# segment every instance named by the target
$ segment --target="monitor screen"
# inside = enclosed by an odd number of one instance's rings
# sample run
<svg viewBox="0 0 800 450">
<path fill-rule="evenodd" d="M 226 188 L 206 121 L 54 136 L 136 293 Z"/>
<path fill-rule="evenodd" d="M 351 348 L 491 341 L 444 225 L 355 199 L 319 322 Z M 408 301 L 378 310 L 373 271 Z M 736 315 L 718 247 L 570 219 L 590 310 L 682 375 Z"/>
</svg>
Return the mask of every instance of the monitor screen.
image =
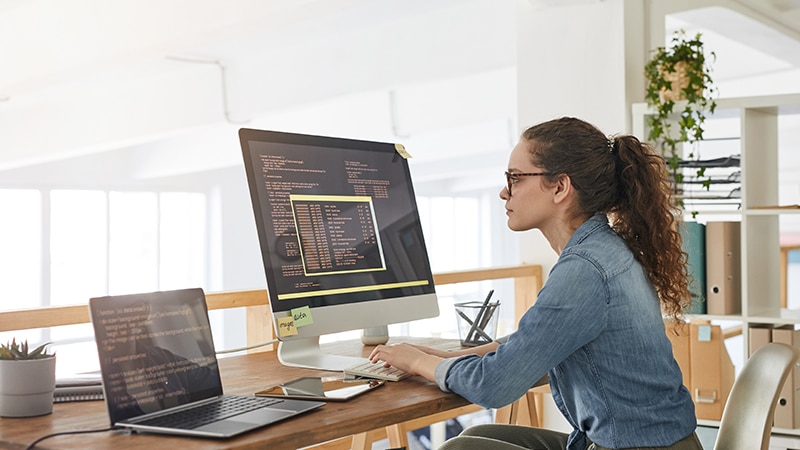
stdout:
<svg viewBox="0 0 800 450">
<path fill-rule="evenodd" d="M 438 309 L 432 274 L 425 245 L 405 150 L 397 144 L 249 129 L 240 129 L 244 162 L 258 233 L 276 334 L 281 341 L 279 356 L 285 364 L 323 368 L 324 362 L 297 363 L 290 354 L 293 348 L 303 354 L 317 351 L 319 335 L 364 328 L 368 328 L 436 316 Z"/>
</svg>

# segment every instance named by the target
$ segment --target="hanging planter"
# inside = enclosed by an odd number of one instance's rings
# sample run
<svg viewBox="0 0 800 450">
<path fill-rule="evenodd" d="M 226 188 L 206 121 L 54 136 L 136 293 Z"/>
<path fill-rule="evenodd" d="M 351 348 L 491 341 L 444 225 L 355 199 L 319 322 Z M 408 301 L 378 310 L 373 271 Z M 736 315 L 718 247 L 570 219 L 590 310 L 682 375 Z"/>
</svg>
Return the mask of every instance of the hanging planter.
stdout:
<svg viewBox="0 0 800 450">
<path fill-rule="evenodd" d="M 648 140 L 661 152 L 668 164 L 668 168 L 677 187 L 684 180 L 680 168 L 682 161 L 694 159 L 695 155 L 690 152 L 686 157 L 682 154 L 683 144 L 695 142 L 703 138 L 705 118 L 716 109 L 715 98 L 718 92 L 711 77 L 711 68 L 707 61 L 700 32 L 693 37 L 688 37 L 683 29 L 674 32 L 669 47 L 660 47 L 653 51 L 651 59 L 646 63 L 644 72 L 647 84 L 645 99 L 654 112 L 647 116 Z M 703 179 L 703 187 L 709 189 L 710 179 L 705 176 L 705 166 L 701 165 L 697 169 L 697 177 Z M 711 52 L 709 56 L 715 59 L 715 54 Z"/>
</svg>

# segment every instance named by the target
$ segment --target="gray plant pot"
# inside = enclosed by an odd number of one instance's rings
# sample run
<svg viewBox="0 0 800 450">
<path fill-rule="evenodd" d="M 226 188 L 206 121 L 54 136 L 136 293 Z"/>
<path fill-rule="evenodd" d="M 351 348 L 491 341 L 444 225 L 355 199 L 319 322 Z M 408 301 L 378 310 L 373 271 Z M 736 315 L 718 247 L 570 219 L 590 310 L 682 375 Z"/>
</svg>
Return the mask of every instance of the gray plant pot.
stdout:
<svg viewBox="0 0 800 450">
<path fill-rule="evenodd" d="M 28 417 L 44 415 L 52 413 L 53 407 L 53 396 L 55 385 L 55 356 L 47 358 L 32 360 L 0 360 L 0 417 Z"/>
</svg>

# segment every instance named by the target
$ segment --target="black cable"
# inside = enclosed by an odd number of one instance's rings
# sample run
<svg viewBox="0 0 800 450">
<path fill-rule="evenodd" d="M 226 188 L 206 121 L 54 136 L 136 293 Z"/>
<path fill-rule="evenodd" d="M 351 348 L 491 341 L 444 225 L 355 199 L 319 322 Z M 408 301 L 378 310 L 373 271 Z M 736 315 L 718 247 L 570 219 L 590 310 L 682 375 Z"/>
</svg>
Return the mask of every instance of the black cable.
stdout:
<svg viewBox="0 0 800 450">
<path fill-rule="evenodd" d="M 279 341 L 277 338 L 272 340 L 245 347 L 216 351 L 215 353 L 218 355 L 239 352 L 252 349 L 258 348 L 264 346 L 278 343 Z"/>
<path fill-rule="evenodd" d="M 39 438 L 25 448 L 28 450 L 33 449 L 37 444 L 46 439 L 62 435 L 79 434 L 97 433 L 102 432 L 111 431 L 115 428 L 111 427 L 102 429 L 86 430 L 61 432 L 49 434 Z"/>
</svg>

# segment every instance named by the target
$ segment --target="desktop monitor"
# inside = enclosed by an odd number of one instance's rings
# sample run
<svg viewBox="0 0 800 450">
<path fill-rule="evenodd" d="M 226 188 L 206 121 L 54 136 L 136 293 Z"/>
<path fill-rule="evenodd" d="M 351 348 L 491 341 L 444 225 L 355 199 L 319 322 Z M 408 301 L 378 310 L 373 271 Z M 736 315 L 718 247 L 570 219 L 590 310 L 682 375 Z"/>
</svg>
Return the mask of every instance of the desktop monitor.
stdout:
<svg viewBox="0 0 800 450">
<path fill-rule="evenodd" d="M 326 334 L 381 326 L 438 316 L 439 309 L 405 150 L 398 144 L 250 129 L 241 129 L 239 135 L 265 272 L 267 289 L 278 345 L 278 358 L 284 365 L 333 370 L 340 370 L 364 359 L 327 354 L 320 350 L 319 337 Z"/>
</svg>

